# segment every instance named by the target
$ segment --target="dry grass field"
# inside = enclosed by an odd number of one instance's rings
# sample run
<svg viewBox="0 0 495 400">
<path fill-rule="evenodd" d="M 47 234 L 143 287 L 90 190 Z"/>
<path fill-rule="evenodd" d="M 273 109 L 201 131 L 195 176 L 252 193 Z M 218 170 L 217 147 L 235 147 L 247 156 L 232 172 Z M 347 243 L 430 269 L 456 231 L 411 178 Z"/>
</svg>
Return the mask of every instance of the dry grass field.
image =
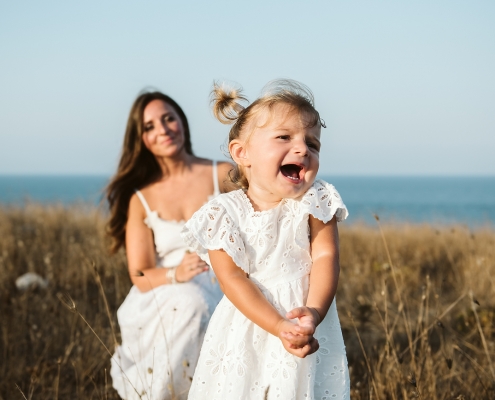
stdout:
<svg viewBox="0 0 495 400">
<path fill-rule="evenodd" d="M 425 225 L 377 225 L 371 226 L 341 225 L 341 260 L 342 270 L 337 302 L 348 353 L 353 399 L 495 399 L 495 231 L 489 228 L 473 230 L 463 226 L 436 228 Z M 0 399 L 117 399 L 108 374 L 110 353 L 119 337 L 115 314 L 130 287 L 123 253 L 111 258 L 106 251 L 102 214 L 92 207 L 76 206 L 68 208 L 32 204 L 22 208 L 0 208 Z M 27 272 L 35 272 L 49 280 L 48 287 L 19 292 L 15 285 L 16 278 Z"/>
</svg>

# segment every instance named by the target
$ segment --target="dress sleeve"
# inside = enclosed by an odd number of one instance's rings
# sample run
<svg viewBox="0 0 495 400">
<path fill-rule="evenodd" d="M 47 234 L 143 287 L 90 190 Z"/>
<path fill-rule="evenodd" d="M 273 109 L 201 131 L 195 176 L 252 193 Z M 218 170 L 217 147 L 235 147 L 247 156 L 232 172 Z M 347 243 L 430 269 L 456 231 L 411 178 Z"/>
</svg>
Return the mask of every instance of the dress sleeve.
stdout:
<svg viewBox="0 0 495 400">
<path fill-rule="evenodd" d="M 243 241 L 240 236 L 238 227 L 234 220 L 229 214 L 225 207 L 217 198 L 207 203 L 199 210 L 194 215 L 185 225 L 181 233 L 181 235 L 186 244 L 195 252 L 207 263 L 211 265 L 208 254 L 208 250 L 224 250 L 231 257 L 235 264 L 247 273 L 249 273 L 249 263 L 247 258 Z"/>
<path fill-rule="evenodd" d="M 329 222 L 334 216 L 338 222 L 347 218 L 348 211 L 335 187 L 327 182 L 317 179 L 303 196 L 298 201 L 294 201 L 295 227 L 295 240 L 297 245 L 306 250 L 309 248 L 309 238 L 310 234 L 308 220 L 309 214 L 325 223 Z"/>
<path fill-rule="evenodd" d="M 346 219 L 348 215 L 348 211 L 339 194 L 333 185 L 318 179 L 314 183 L 311 187 L 303 196 L 301 200 L 302 214 L 310 214 L 314 217 L 326 223 L 332 219 L 335 216 L 338 222 L 340 222 Z"/>
</svg>

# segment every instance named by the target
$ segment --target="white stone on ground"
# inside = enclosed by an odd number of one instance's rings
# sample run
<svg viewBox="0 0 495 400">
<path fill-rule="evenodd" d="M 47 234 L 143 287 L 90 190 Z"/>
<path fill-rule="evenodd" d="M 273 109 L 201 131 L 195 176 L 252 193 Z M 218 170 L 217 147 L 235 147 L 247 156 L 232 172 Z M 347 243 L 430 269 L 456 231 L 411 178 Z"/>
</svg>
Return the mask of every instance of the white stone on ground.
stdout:
<svg viewBox="0 0 495 400">
<path fill-rule="evenodd" d="M 48 286 L 48 280 L 44 279 L 44 278 L 37 274 L 32 272 L 29 272 L 24 274 L 17 278 L 15 282 L 17 289 L 21 291 L 25 291 L 29 289 L 33 289 L 37 288 L 46 289 Z"/>
</svg>

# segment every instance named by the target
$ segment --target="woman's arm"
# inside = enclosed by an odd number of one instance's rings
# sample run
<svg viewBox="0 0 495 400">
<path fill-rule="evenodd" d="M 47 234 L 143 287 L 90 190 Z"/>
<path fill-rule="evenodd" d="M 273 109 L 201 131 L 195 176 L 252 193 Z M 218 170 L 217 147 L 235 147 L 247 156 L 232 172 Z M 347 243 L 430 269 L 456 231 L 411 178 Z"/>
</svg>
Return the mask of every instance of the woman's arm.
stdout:
<svg viewBox="0 0 495 400">
<path fill-rule="evenodd" d="M 158 286 L 172 283 L 170 278 L 167 275 L 168 268 L 157 268 L 155 262 L 155 246 L 151 229 L 144 224 L 144 219 L 146 215 L 145 211 L 138 197 L 135 193 L 131 198 L 130 202 L 126 227 L 126 249 L 128 264 L 128 269 L 132 283 L 142 292 L 148 291 Z M 208 269 L 207 264 L 198 257 L 197 253 L 185 254 L 181 263 L 175 271 L 175 276 L 178 282 L 185 282 Z"/>
<path fill-rule="evenodd" d="M 294 335 L 304 333 L 304 329 L 289 321 L 281 315 L 265 297 L 254 283 L 250 280 L 245 272 L 235 264 L 230 256 L 224 250 L 208 250 L 211 263 L 223 292 L 236 308 L 249 319 L 266 331 L 279 338 L 287 350 L 296 356 L 303 357 L 314 352 L 318 349 L 318 342 L 312 337 L 298 348 L 294 348 L 290 347 L 290 343 L 285 339 L 286 332 L 290 332 Z"/>
</svg>

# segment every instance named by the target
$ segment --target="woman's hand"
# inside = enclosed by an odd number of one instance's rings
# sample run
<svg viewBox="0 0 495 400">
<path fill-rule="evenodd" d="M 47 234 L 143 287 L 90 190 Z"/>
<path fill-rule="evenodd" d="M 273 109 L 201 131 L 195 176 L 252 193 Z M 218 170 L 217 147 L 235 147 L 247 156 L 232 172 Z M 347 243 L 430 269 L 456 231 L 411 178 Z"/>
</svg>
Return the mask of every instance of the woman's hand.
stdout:
<svg viewBox="0 0 495 400">
<path fill-rule="evenodd" d="M 188 282 L 196 276 L 208 270 L 209 268 L 208 264 L 202 260 L 196 253 L 192 253 L 188 251 L 185 255 L 181 263 L 176 270 L 176 278 L 177 282 Z"/>
<path fill-rule="evenodd" d="M 303 358 L 317 351 L 319 347 L 318 341 L 310 334 L 304 334 L 310 331 L 305 327 L 301 329 L 301 326 L 290 321 L 284 320 L 279 323 L 277 327 L 279 332 L 278 336 L 286 350 L 290 353 L 298 357 Z"/>
</svg>

